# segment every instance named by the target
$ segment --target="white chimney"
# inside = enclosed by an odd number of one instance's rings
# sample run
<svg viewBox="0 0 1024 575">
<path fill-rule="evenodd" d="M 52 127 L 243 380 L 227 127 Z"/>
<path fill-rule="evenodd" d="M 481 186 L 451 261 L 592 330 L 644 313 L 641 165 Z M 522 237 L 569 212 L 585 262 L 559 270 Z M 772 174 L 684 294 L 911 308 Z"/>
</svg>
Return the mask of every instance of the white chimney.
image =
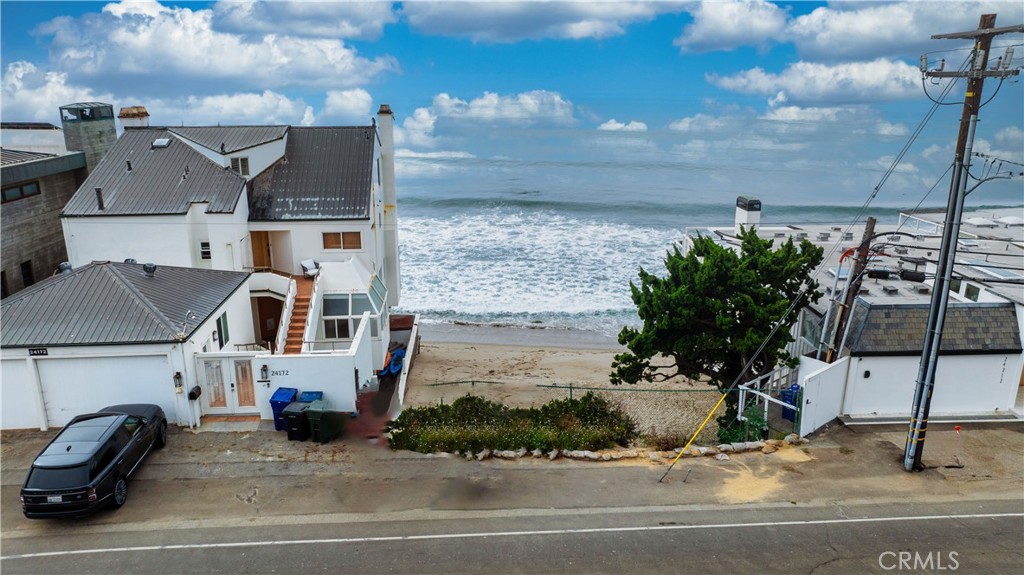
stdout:
<svg viewBox="0 0 1024 575">
<path fill-rule="evenodd" d="M 739 235 L 741 226 L 747 230 L 756 229 L 760 222 L 761 208 L 761 201 L 754 197 L 742 196 L 738 196 L 736 202 L 735 227 L 735 233 Z"/>
<path fill-rule="evenodd" d="M 395 181 L 395 158 L 393 138 L 394 117 L 388 104 L 382 104 L 378 111 L 377 129 L 381 146 L 380 153 L 380 166 L 383 197 L 383 217 L 382 228 L 384 236 L 384 282 L 388 290 L 387 303 L 391 306 L 398 306 L 400 299 L 400 273 L 397 228 L 397 203 Z"/>
</svg>

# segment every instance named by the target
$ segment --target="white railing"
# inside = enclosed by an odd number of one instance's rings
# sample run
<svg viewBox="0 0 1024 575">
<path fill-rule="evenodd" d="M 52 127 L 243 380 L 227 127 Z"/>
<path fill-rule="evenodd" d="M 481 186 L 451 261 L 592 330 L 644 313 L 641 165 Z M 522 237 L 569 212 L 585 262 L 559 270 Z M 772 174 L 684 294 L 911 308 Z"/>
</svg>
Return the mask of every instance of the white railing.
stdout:
<svg viewBox="0 0 1024 575">
<path fill-rule="evenodd" d="M 314 342 L 316 338 L 322 304 L 321 283 L 322 274 L 317 274 L 314 280 L 314 284 L 310 299 L 310 306 L 306 316 L 303 331 L 303 337 L 302 352 L 308 352 L 313 350 L 309 342 Z"/>
<path fill-rule="evenodd" d="M 287 340 L 287 334 L 290 323 L 296 297 L 297 293 L 297 284 L 295 280 L 287 277 L 288 282 L 288 286 L 284 305 L 278 327 L 277 335 L 272 353 L 275 355 L 280 355 L 284 353 Z"/>
<path fill-rule="evenodd" d="M 419 314 L 414 315 L 413 326 L 410 332 L 409 342 L 406 345 L 406 355 L 403 362 L 403 366 L 399 378 L 399 384 L 396 392 L 398 395 L 398 405 L 400 409 L 404 406 L 404 401 L 407 385 L 408 375 L 413 361 L 413 357 L 417 350 L 418 328 Z"/>
</svg>

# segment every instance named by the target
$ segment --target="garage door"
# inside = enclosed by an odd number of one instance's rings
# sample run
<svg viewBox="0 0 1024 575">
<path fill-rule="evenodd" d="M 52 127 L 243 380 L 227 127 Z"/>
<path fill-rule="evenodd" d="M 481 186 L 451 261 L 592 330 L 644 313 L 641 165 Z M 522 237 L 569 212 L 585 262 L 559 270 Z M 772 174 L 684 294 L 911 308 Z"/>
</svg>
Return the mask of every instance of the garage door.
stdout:
<svg viewBox="0 0 1024 575">
<path fill-rule="evenodd" d="M 53 427 L 62 426 L 76 415 L 95 411 L 109 405 L 125 403 L 154 403 L 162 406 L 170 422 L 175 420 L 173 380 L 166 355 L 87 358 L 48 358 L 37 362 L 43 398 L 49 425 Z"/>
</svg>

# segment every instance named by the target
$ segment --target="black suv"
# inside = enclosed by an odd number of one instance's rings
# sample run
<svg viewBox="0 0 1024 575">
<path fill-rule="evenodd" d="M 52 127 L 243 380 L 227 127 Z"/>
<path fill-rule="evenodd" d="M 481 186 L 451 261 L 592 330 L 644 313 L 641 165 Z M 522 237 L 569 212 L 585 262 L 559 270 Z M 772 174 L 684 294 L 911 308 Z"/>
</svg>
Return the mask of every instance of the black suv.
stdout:
<svg viewBox="0 0 1024 575">
<path fill-rule="evenodd" d="M 108 504 L 119 509 L 127 500 L 127 480 L 153 447 L 160 448 L 166 444 L 167 422 L 160 406 L 148 404 L 132 404 L 107 407 L 100 412 L 77 416 L 63 428 L 35 459 L 21 491 L 21 499 L 24 515 L 29 518 L 41 518 L 86 515 Z"/>
</svg>

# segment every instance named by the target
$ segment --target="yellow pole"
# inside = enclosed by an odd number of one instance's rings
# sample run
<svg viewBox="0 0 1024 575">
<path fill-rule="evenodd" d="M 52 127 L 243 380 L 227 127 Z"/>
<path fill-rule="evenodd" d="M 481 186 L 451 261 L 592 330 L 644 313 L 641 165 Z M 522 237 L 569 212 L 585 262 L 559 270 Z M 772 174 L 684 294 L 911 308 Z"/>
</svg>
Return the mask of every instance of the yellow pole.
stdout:
<svg viewBox="0 0 1024 575">
<path fill-rule="evenodd" d="M 661 483 L 675 465 L 678 460 L 693 442 L 697 436 L 702 430 L 719 407 L 724 402 L 727 392 L 722 394 L 719 400 L 708 414 L 704 420 L 679 453 L 672 462 L 660 480 L 659 478 L 659 483 Z"/>
</svg>

